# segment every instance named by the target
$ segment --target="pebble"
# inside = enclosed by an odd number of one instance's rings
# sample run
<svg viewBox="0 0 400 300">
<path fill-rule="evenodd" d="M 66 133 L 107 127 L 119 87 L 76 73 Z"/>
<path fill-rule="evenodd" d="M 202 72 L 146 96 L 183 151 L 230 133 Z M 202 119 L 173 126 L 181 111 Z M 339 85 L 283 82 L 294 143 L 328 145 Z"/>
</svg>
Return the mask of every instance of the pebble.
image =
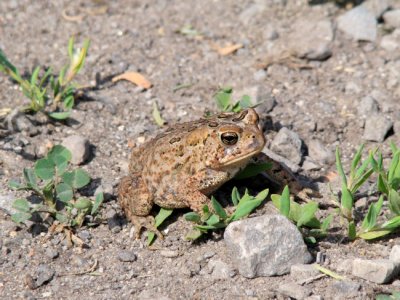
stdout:
<svg viewBox="0 0 400 300">
<path fill-rule="evenodd" d="M 36 287 L 39 287 L 46 283 L 50 282 L 53 278 L 56 272 L 47 265 L 42 265 L 44 264 L 40 265 L 39 266 L 37 270 Z"/>
<path fill-rule="evenodd" d="M 393 123 L 391 120 L 387 119 L 385 115 L 381 114 L 375 114 L 377 115 L 373 115 L 366 119 L 364 130 L 363 139 L 370 141 L 379 142 L 383 142 L 390 129 L 393 127 Z"/>
<path fill-rule="evenodd" d="M 383 36 L 380 42 L 380 47 L 387 51 L 392 52 L 393 52 L 399 49 L 400 47 L 400 39 L 393 33 L 391 34 L 390 34 Z M 397 28 L 396 30 L 398 30 Z"/>
<path fill-rule="evenodd" d="M 287 37 L 287 44 L 290 50 L 294 52 L 298 57 L 313 60 L 324 60 L 328 58 L 332 55 L 331 45 L 334 35 L 331 20 L 319 20 L 305 19 L 299 18 L 292 26 L 292 30 Z"/>
<path fill-rule="evenodd" d="M 56 249 L 48 248 L 45 251 L 45 255 L 50 258 L 52 259 L 56 259 L 59 255 L 59 253 Z"/>
<path fill-rule="evenodd" d="M 378 102 L 371 96 L 366 96 L 362 98 L 358 106 L 358 115 L 365 118 L 374 114 L 377 114 L 379 110 Z"/>
<path fill-rule="evenodd" d="M 118 253 L 118 259 L 123 262 L 132 262 L 136 261 L 137 257 L 135 253 L 132 251 L 127 250 L 123 250 L 119 252 Z"/>
<path fill-rule="evenodd" d="M 282 127 L 274 138 L 271 144 L 271 150 L 279 155 L 283 156 L 291 161 L 296 164 L 300 163 L 302 159 L 302 141 L 298 135 L 298 134 L 292 131 L 285 127 Z"/>
<path fill-rule="evenodd" d="M 161 256 L 169 258 L 174 258 L 179 256 L 179 251 L 175 250 L 160 250 L 159 253 Z"/>
<path fill-rule="evenodd" d="M 311 295 L 311 289 L 307 288 L 295 283 L 291 282 L 281 284 L 278 288 L 278 292 L 282 294 L 291 298 L 298 299 L 305 299 L 307 296 Z"/>
<path fill-rule="evenodd" d="M 385 259 L 379 259 L 373 260 L 361 259 L 357 259 L 353 260 L 352 269 L 352 275 L 362 278 L 366 280 L 381 284 L 390 282 L 397 274 L 398 272 L 396 265 L 393 261 Z"/>
<path fill-rule="evenodd" d="M 211 271 L 211 277 L 214 279 L 228 279 L 236 275 L 236 273 L 234 269 L 226 263 L 220 260 L 216 259 L 209 260 L 208 267 Z"/>
<path fill-rule="evenodd" d="M 313 265 L 305 264 L 295 264 L 297 265 L 292 265 L 290 270 L 290 274 L 293 279 L 297 281 L 300 280 L 304 280 L 313 277 L 318 276 L 319 272 Z"/>
<path fill-rule="evenodd" d="M 77 165 L 79 165 L 83 163 L 89 158 L 90 152 L 90 145 L 88 139 L 82 136 L 77 135 L 73 135 L 66 138 L 62 141 L 62 145 L 70 150 L 72 155 L 71 163 Z"/>
<path fill-rule="evenodd" d="M 312 159 L 308 156 L 306 156 L 302 165 L 302 169 L 306 171 L 313 171 L 321 169 L 321 166 L 319 165 Z"/>
<path fill-rule="evenodd" d="M 398 266 L 400 266 L 400 245 L 394 245 L 391 250 L 390 254 L 389 259 L 390 260 L 396 264 Z"/>
<path fill-rule="evenodd" d="M 106 214 L 107 222 L 108 226 L 112 233 L 116 234 L 116 233 L 120 232 L 122 228 L 121 225 L 121 220 L 117 213 L 114 209 L 111 208 L 107 210 Z"/>
<path fill-rule="evenodd" d="M 237 221 L 229 224 L 224 233 L 224 239 L 231 259 L 241 275 L 247 278 L 253 278 L 261 276 L 271 276 L 287 274 L 293 264 L 299 264 L 309 263 L 312 259 L 303 240 L 302 236 L 295 225 L 282 215 L 263 215 L 263 216 Z"/>
<path fill-rule="evenodd" d="M 15 197 L 13 193 L 6 193 L 4 194 L 0 194 L 0 208 L 4 210 L 6 213 L 10 215 L 16 212 L 17 212 L 12 206 L 13 202 L 15 199 Z"/>
<path fill-rule="evenodd" d="M 335 156 L 333 152 L 327 149 L 323 143 L 319 140 L 316 139 L 312 140 L 311 139 L 307 146 L 309 147 L 308 148 L 309 156 L 314 160 L 323 164 L 330 164 L 334 162 L 335 160 Z"/>
<path fill-rule="evenodd" d="M 360 41 L 368 41 L 372 42 L 376 40 L 377 36 L 377 21 L 374 14 L 365 7 L 363 6 L 357 6 L 342 15 L 337 18 L 337 25 L 338 29 L 344 32 L 350 36 L 355 40 Z"/>
<path fill-rule="evenodd" d="M 400 28 L 400 9 L 395 9 L 397 10 L 392 10 L 388 11 L 383 14 L 383 19 L 385 23 L 386 24 L 392 27 L 396 28 Z"/>
<path fill-rule="evenodd" d="M 361 285 L 358 283 L 352 281 L 344 280 L 339 280 L 337 281 L 336 281 L 327 288 L 327 294 L 334 295 L 335 295 L 335 299 L 350 299 L 352 298 L 363 299 L 360 294 L 359 291 L 361 289 Z"/>
</svg>

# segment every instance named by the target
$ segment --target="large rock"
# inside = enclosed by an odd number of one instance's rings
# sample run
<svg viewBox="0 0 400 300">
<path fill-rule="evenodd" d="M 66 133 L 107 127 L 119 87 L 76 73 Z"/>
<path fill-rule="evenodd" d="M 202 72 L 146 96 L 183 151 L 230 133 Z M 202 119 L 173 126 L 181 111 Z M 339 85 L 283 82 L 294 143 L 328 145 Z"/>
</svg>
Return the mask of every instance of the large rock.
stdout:
<svg viewBox="0 0 400 300">
<path fill-rule="evenodd" d="M 375 41 L 377 37 L 377 21 L 374 14 L 364 6 L 357 6 L 344 14 L 338 17 L 337 22 L 338 29 L 344 32 L 350 36 L 355 40 L 364 41 Z"/>
<path fill-rule="evenodd" d="M 302 159 L 302 141 L 298 135 L 298 134 L 292 131 L 285 127 L 282 127 L 271 143 L 271 150 L 280 155 L 286 158 L 296 164 L 300 163 Z"/>
<path fill-rule="evenodd" d="M 258 217 L 252 218 L 234 222 L 228 225 L 225 231 L 224 236 L 228 251 L 233 262 L 241 275 L 248 278 L 252 278 L 262 276 L 270 276 L 281 275 L 289 273 L 292 265 L 309 263 L 312 259 L 303 240 L 302 236 L 295 225 L 290 222 L 287 218 L 281 215 L 266 215 Z"/>
<path fill-rule="evenodd" d="M 400 9 L 396 9 L 396 10 L 387 11 L 383 16 L 384 23 L 392 27 L 399 28 L 400 28 Z"/>
<path fill-rule="evenodd" d="M 72 156 L 71 163 L 77 165 L 81 164 L 87 160 L 89 158 L 90 152 L 89 142 L 85 137 L 77 135 L 73 135 L 66 138 L 62 141 L 62 145 L 71 151 Z"/>
<path fill-rule="evenodd" d="M 352 275 L 380 284 L 389 282 L 397 275 L 398 271 L 394 262 L 390 260 L 384 259 L 369 260 L 363 259 L 354 259 L 352 267 Z"/>
<path fill-rule="evenodd" d="M 332 55 L 331 44 L 334 34 L 331 21 L 327 20 L 312 20 L 305 18 L 300 18 L 292 26 L 292 31 L 287 37 L 288 46 L 298 57 L 313 60 L 324 60 L 328 58 Z"/>
<path fill-rule="evenodd" d="M 393 123 L 391 120 L 387 119 L 385 115 L 381 114 L 378 114 L 370 116 L 366 119 L 364 130 L 364 133 L 363 138 L 366 140 L 378 142 L 383 142 L 390 129 L 393 127 Z"/>
<path fill-rule="evenodd" d="M 362 3 L 362 7 L 363 6 L 371 12 L 375 17 L 377 19 L 381 18 L 383 13 L 387 10 L 388 10 L 390 6 L 388 0 L 367 0 Z"/>
</svg>

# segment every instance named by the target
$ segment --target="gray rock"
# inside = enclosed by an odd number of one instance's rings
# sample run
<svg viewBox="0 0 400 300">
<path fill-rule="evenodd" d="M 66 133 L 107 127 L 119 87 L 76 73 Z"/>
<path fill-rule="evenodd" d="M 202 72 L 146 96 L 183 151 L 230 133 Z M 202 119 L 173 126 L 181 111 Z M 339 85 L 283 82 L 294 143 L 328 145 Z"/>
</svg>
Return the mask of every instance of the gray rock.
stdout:
<svg viewBox="0 0 400 300">
<path fill-rule="evenodd" d="M 211 271 L 211 277 L 214 279 L 228 279 L 234 276 L 236 273 L 234 269 L 226 263 L 220 260 L 216 259 L 209 260 L 208 267 Z"/>
<path fill-rule="evenodd" d="M 281 215 L 265 215 L 258 217 L 252 218 L 234 222 L 228 225 L 225 231 L 224 236 L 228 251 L 233 262 L 241 275 L 248 278 L 252 278 L 260 276 L 270 276 L 286 274 L 290 271 L 290 267 L 294 264 L 299 264 L 309 263 L 312 259 L 303 240 L 302 236 L 296 227 L 288 219 Z"/>
<path fill-rule="evenodd" d="M 290 273 L 291 277 L 296 281 L 303 280 L 319 275 L 319 271 L 312 265 L 304 264 L 297 264 L 291 266 Z"/>
<path fill-rule="evenodd" d="M 370 96 L 367 96 L 362 98 L 358 106 L 358 112 L 359 116 L 364 117 L 364 118 L 371 115 L 376 114 L 378 113 L 379 109 L 378 103 L 374 98 Z"/>
<path fill-rule="evenodd" d="M 386 24 L 392 27 L 399 28 L 400 28 L 400 9 L 395 9 L 397 10 L 392 10 L 388 11 L 383 14 L 383 19 L 385 23 Z"/>
<path fill-rule="evenodd" d="M 362 5 L 372 13 L 373 13 L 376 19 L 379 19 L 385 11 L 389 9 L 390 6 L 388 1 L 386 0 L 367 0 L 362 3 Z"/>
<path fill-rule="evenodd" d="M 339 261 L 337 265 L 336 270 L 338 272 L 347 274 L 351 274 L 352 270 L 352 260 L 350 259 L 344 259 L 340 261 Z"/>
<path fill-rule="evenodd" d="M 357 297 L 356 298 L 361 296 L 359 292 L 361 285 L 358 283 L 350 281 L 339 280 L 330 285 L 327 289 L 328 294 L 334 295 L 336 300 L 337 299 L 349 299 L 355 297 Z"/>
<path fill-rule="evenodd" d="M 136 261 L 137 257 L 135 253 L 132 251 L 124 250 L 119 252 L 118 253 L 118 259 L 123 262 L 132 262 Z"/>
<path fill-rule="evenodd" d="M 380 42 L 380 46 L 385 50 L 391 52 L 393 52 L 399 49 L 400 47 L 400 39 L 397 37 L 392 33 L 393 34 L 390 34 L 383 36 Z"/>
<path fill-rule="evenodd" d="M 50 282 L 53 278 L 56 272 L 47 265 L 39 265 L 38 269 L 37 270 L 36 287 L 39 287 L 46 283 Z"/>
<path fill-rule="evenodd" d="M 318 164 L 312 159 L 308 156 L 306 156 L 302 165 L 302 169 L 306 171 L 312 171 L 321 169 L 321 166 Z"/>
<path fill-rule="evenodd" d="M 357 6 L 337 18 L 337 25 L 340 30 L 344 32 L 350 36 L 355 40 L 362 41 L 375 41 L 377 36 L 377 22 L 374 14 L 367 9 L 366 7 L 362 6 Z"/>
<path fill-rule="evenodd" d="M 327 20 L 312 20 L 305 18 L 299 18 L 292 26 L 292 30 L 287 37 L 288 48 L 295 53 L 297 57 L 313 60 L 324 60 L 328 58 L 332 55 L 331 44 L 334 35 L 331 21 Z"/>
<path fill-rule="evenodd" d="M 109 208 L 106 213 L 107 223 L 109 228 L 112 232 L 113 233 L 117 233 L 121 231 L 121 220 L 117 213 L 114 209 L 110 208 Z"/>
<path fill-rule="evenodd" d="M 8 193 L 4 194 L 0 194 L 0 208 L 4 210 L 6 213 L 11 215 L 12 214 L 16 212 L 17 212 L 12 206 L 13 202 L 15 199 L 15 197 L 13 193 Z"/>
<path fill-rule="evenodd" d="M 393 126 L 393 122 L 385 117 L 386 116 L 381 114 L 377 114 L 371 116 L 366 119 L 364 131 L 363 139 L 371 141 L 379 142 L 383 142 L 384 141 L 387 134 L 392 127 Z"/>
<path fill-rule="evenodd" d="M 282 127 L 271 143 L 271 150 L 280 155 L 288 159 L 294 163 L 299 164 L 302 159 L 302 141 L 298 135 L 298 134 L 292 131 L 285 127 Z"/>
<path fill-rule="evenodd" d="M 396 266 L 400 267 L 400 245 L 394 245 L 390 253 L 389 260 L 390 260 L 396 264 Z"/>
<path fill-rule="evenodd" d="M 169 258 L 174 258 L 179 256 L 179 251 L 177 250 L 173 250 L 163 249 L 165 250 L 160 250 L 159 253 L 161 256 Z"/>
<path fill-rule="evenodd" d="M 59 252 L 55 249 L 51 248 L 47 248 L 45 251 L 46 256 L 52 259 L 56 259 L 59 255 Z"/>
<path fill-rule="evenodd" d="M 282 294 L 291 298 L 298 299 L 304 299 L 308 296 L 311 295 L 311 289 L 307 288 L 295 283 L 289 282 L 288 283 L 284 283 L 278 286 L 278 292 Z"/>
<path fill-rule="evenodd" d="M 329 164 L 335 161 L 335 157 L 334 153 L 326 148 L 323 143 L 319 140 L 312 140 L 307 144 L 308 148 L 309 156 L 314 160 L 319 162 L 323 164 Z"/>
<path fill-rule="evenodd" d="M 381 284 L 390 282 L 397 274 L 397 270 L 396 265 L 393 261 L 385 259 L 370 260 L 362 259 L 354 259 L 352 267 L 352 275 L 362 278 L 366 280 Z"/>
<path fill-rule="evenodd" d="M 76 165 L 82 164 L 84 162 L 89 158 L 90 152 L 89 142 L 85 137 L 77 135 L 73 135 L 66 138 L 62 141 L 62 145 L 71 151 L 72 155 L 71 163 L 72 163 Z"/>
</svg>

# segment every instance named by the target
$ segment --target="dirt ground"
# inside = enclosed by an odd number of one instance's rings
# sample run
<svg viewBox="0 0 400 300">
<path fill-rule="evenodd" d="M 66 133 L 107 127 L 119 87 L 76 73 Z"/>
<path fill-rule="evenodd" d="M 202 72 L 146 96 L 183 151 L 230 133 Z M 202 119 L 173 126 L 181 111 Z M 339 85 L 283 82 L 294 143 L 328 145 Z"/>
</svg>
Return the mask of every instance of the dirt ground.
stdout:
<svg viewBox="0 0 400 300">
<path fill-rule="evenodd" d="M 76 80 L 83 85 L 99 83 L 97 88 L 86 93 L 90 99 L 77 102 L 70 119 L 64 123 L 37 124 L 35 129 L 0 136 L 0 196 L 14 198 L 17 194 L 7 187 L 10 179 L 21 179 L 23 167 L 31 167 L 35 159 L 44 153 L 46 145 L 59 143 L 67 136 L 78 134 L 89 139 L 91 146 L 91 158 L 82 166 L 94 178 L 89 189 L 94 191 L 100 186 L 108 195 L 101 212 L 106 221 L 98 227 L 80 229 L 78 235 L 87 243 L 87 247 L 68 248 L 60 235 L 49 236 L 44 232 L 35 236 L 30 229 L 17 227 L 6 213 L 0 210 L 0 294 L 2 299 L 73 299 L 77 298 L 110 299 L 287 299 L 276 290 L 280 284 L 291 280 L 290 275 L 247 279 L 237 274 L 224 279 L 212 278 L 208 264 L 211 259 L 230 262 L 221 232 L 193 244 L 182 239 L 191 226 L 183 217 L 184 211 L 178 210 L 164 228 L 165 240 L 156 242 L 157 250 L 149 250 L 145 245 L 145 237 L 136 241 L 116 202 L 116 188 L 121 177 L 126 174 L 130 146 L 155 135 L 160 129 L 152 118 L 153 101 L 158 102 L 163 118 L 170 124 L 198 119 L 207 111 L 216 112 L 217 107 L 212 95 L 222 86 L 232 86 L 237 97 L 245 93 L 267 104 L 261 115 L 263 121 L 270 117 L 273 122 L 265 127 L 268 146 L 280 128 L 287 127 L 298 134 L 306 147 L 314 140 L 319 140 L 331 153 L 340 145 L 345 165 L 362 142 L 368 150 L 380 145 L 385 157 L 389 155 L 389 142 L 400 144 L 398 131 L 400 86 L 399 75 L 399 52 L 389 52 L 379 46 L 379 39 L 387 32 L 378 24 L 378 40 L 374 43 L 354 41 L 336 28 L 334 20 L 347 9 L 332 2 L 311 5 L 304 0 L 226 1 L 179 1 L 151 0 L 87 1 L 1 0 L 0 5 L 0 47 L 20 70 L 28 74 L 38 65 L 59 70 L 67 61 L 67 39 L 74 35 L 79 46 L 85 38 L 90 38 L 91 44 L 85 67 Z M 398 235 L 372 243 L 359 240 L 351 243 L 341 238 L 339 230 L 334 236 L 309 249 L 313 255 L 321 251 L 326 257 L 324 267 L 334 270 L 347 258 L 386 258 L 393 245 L 400 243 Z M 296 36 L 292 35 L 296 21 L 313 22 L 318 19 L 332 21 L 334 37 L 330 45 L 331 57 L 311 61 L 290 56 L 289 39 L 306 39 L 308 32 Z M 364 121 L 359 112 L 362 98 L 372 94 L 379 98 L 380 112 L 395 123 L 382 143 L 364 141 Z M 21 106 L 26 102 L 17 85 L 0 73 L 0 108 Z M 345 297 L 357 299 L 372 299 L 377 293 L 398 289 L 398 281 L 388 285 L 378 285 L 346 275 L 360 285 L 355 294 Z M 322 297 L 312 299 L 337 299 L 333 278 L 324 277 L 306 284 L 307 289 Z M 153 87 L 145 90 L 125 81 L 110 83 L 110 78 L 127 70 L 139 72 L 152 81 Z M 315 180 L 335 170 L 334 160 L 330 159 L 312 170 L 300 170 L 300 174 Z M 55 274 L 37 289 L 30 289 L 26 281 L 27 276 L 45 276 L 50 272 Z M 230 55 L 220 55 L 216 49 L 230 44 L 243 44 L 242 48 Z M 116 213 L 122 224 L 113 230 L 107 220 Z M 193 37 L 179 31 L 189 24 L 199 33 Z M 131 262 L 124 262 L 119 258 L 126 253 L 134 253 L 137 257 Z M 331 197 L 327 193 L 319 201 L 328 203 Z M 178 90 L 174 88 L 183 84 L 188 86 Z M 85 272 L 93 267 L 96 273 Z"/>
</svg>

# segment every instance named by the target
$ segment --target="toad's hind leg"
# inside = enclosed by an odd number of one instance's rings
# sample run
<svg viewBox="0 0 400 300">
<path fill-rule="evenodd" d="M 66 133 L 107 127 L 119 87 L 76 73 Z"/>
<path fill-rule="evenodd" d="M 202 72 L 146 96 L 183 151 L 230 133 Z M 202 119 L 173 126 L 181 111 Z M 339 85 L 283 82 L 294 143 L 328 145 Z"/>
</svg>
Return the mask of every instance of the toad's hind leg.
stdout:
<svg viewBox="0 0 400 300">
<path fill-rule="evenodd" d="M 133 224 L 136 230 L 136 239 L 140 239 L 140 234 L 143 227 L 155 233 L 158 237 L 163 238 L 162 234 L 157 229 L 155 226 L 154 217 L 149 215 L 153 205 L 153 201 L 152 196 L 149 192 L 144 182 L 140 173 L 133 173 L 132 175 L 123 177 L 118 188 L 118 201 L 126 216 Z"/>
</svg>

